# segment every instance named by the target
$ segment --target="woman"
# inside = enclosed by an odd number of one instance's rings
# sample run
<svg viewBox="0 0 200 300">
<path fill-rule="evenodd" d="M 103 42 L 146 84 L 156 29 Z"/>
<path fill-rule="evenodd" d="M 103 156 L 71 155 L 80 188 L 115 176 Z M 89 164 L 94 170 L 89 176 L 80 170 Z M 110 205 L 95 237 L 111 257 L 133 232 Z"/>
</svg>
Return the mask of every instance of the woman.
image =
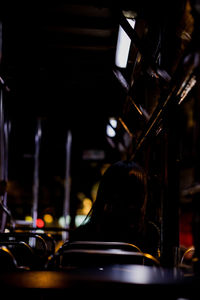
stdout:
<svg viewBox="0 0 200 300">
<path fill-rule="evenodd" d="M 145 172 L 142 167 L 132 161 L 119 161 L 110 166 L 103 175 L 99 186 L 96 199 L 91 210 L 82 225 L 80 226 L 71 234 L 70 241 L 80 240 L 97 241 L 114 241 L 132 243 L 139 247 L 143 252 L 147 252 L 157 257 L 157 255 L 159 240 L 159 234 L 157 229 L 152 222 L 148 221 L 145 216 L 147 199 L 147 177 Z"/>
</svg>

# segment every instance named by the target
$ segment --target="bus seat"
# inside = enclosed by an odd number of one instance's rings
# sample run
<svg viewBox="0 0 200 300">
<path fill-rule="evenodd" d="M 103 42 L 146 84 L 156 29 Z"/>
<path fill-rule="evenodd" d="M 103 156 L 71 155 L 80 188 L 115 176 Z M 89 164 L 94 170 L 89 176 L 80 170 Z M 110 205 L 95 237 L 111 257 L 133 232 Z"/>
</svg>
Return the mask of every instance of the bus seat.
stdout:
<svg viewBox="0 0 200 300">
<path fill-rule="evenodd" d="M 95 266 L 100 267 L 104 265 L 113 264 L 129 264 L 150 265 L 159 266 L 159 261 L 151 255 L 147 253 L 143 253 L 138 247 L 132 244 L 115 242 L 83 241 L 76 241 L 78 242 L 65 243 L 58 252 L 56 256 L 57 267 L 62 268 L 72 267 Z"/>
<path fill-rule="evenodd" d="M 5 271 L 9 271 L 16 270 L 18 266 L 17 267 L 17 262 L 15 258 L 9 249 L 8 250 L 5 246 L 1 246 L 0 249 L 0 272 Z"/>
</svg>

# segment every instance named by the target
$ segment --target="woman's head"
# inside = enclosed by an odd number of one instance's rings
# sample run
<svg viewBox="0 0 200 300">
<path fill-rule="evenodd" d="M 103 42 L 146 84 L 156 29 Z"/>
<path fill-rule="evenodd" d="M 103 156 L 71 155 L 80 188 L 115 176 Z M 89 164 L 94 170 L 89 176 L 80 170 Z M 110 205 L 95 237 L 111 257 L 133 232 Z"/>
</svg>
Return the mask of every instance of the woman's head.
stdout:
<svg viewBox="0 0 200 300">
<path fill-rule="evenodd" d="M 144 217 L 145 210 L 146 206 L 147 196 L 147 182 L 146 175 L 143 169 L 137 164 L 131 161 L 119 161 L 110 166 L 105 172 L 101 180 L 98 191 L 96 200 L 93 209 L 91 213 L 91 218 L 95 219 L 97 222 L 112 223 L 119 222 L 122 224 L 126 224 L 131 226 L 131 222 L 134 223 L 140 222 Z"/>
</svg>

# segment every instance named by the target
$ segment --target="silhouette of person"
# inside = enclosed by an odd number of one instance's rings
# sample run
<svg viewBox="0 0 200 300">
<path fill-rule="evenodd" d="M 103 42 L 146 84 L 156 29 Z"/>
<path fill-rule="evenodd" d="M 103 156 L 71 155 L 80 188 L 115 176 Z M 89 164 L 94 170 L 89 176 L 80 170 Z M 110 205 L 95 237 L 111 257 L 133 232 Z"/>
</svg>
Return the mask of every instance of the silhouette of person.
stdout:
<svg viewBox="0 0 200 300">
<path fill-rule="evenodd" d="M 105 172 L 101 179 L 97 193 L 96 199 L 91 209 L 84 222 L 71 233 L 69 241 L 79 241 L 83 240 L 94 241 L 114 241 L 131 243 L 136 245 L 144 252 L 157 256 L 159 241 L 159 233 L 157 228 L 154 223 L 147 220 L 145 213 L 148 194 L 147 191 L 147 175 L 141 166 L 132 161 L 118 161 L 110 166 Z"/>
</svg>

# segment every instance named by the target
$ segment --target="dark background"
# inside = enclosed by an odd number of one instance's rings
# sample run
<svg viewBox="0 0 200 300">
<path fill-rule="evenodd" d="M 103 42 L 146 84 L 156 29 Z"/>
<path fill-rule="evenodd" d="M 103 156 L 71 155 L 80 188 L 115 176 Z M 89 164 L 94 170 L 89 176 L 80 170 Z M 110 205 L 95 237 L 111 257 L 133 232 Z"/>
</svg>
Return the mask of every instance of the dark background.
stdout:
<svg viewBox="0 0 200 300">
<path fill-rule="evenodd" d="M 41 122 L 42 132 L 40 152 L 39 179 L 40 183 L 39 198 L 39 216 L 43 215 L 45 211 L 51 211 L 57 218 L 62 215 L 65 187 L 66 157 L 66 140 L 68 132 L 72 132 L 72 141 L 70 171 L 71 179 L 71 208 L 74 214 L 81 202 L 76 193 L 82 192 L 90 199 L 92 186 L 99 181 L 103 166 L 122 158 L 119 149 L 112 147 L 106 138 L 106 127 L 109 117 L 118 117 L 125 116 L 133 136 L 133 146 L 145 125 L 144 120 L 139 119 L 138 115 L 130 104 L 126 106 L 126 92 L 117 79 L 113 72 L 118 29 L 121 10 L 130 8 L 137 11 L 141 19 L 146 21 L 139 23 L 137 30 L 142 33 L 144 29 L 144 23 L 148 22 L 149 28 L 147 38 L 143 40 L 144 61 L 141 69 L 136 70 L 134 93 L 134 100 L 145 108 L 150 115 L 159 101 L 160 93 L 165 87 L 162 80 L 158 80 L 148 73 L 148 62 L 155 58 L 156 50 L 160 42 L 160 66 L 171 75 L 179 62 L 185 42 L 181 37 L 181 31 L 191 32 L 190 16 L 182 16 L 183 8 L 186 1 L 126 1 L 119 2 L 111 1 L 86 0 L 54 1 L 30 1 L 26 3 L 14 2 L 7 0 L 2 7 L 0 14 L 2 25 L 2 53 L 0 69 L 2 76 L 10 90 L 4 92 L 4 100 L 6 120 L 10 122 L 8 173 L 9 180 L 8 191 L 8 205 L 16 218 L 23 218 L 27 214 L 31 214 L 32 204 L 32 197 L 35 142 L 35 136 L 38 120 Z M 194 135 L 194 119 L 190 114 L 193 110 L 192 105 L 188 105 L 183 112 L 183 129 L 181 133 L 184 140 L 183 147 L 190 166 L 191 162 L 192 145 L 188 142 Z M 158 141 L 152 141 L 152 151 L 150 159 L 152 166 L 152 172 L 160 170 L 160 163 L 158 150 L 160 146 Z M 104 159 L 83 159 L 83 155 L 86 150 L 99 150 L 104 152 Z M 123 71 L 129 81 L 134 62 L 135 56 L 129 60 L 130 69 Z M 190 174 L 188 182 L 192 182 L 194 176 Z M 190 128 L 187 122 L 190 117 Z"/>
</svg>

